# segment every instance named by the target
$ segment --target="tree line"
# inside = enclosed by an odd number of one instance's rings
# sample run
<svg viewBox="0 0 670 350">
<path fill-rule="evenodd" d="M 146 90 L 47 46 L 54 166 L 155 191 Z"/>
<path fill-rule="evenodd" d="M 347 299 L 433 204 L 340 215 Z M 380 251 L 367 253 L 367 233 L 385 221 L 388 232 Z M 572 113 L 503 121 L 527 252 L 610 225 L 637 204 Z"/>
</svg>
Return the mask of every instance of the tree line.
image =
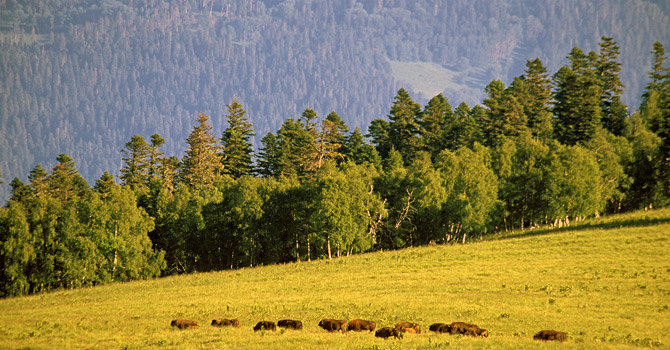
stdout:
<svg viewBox="0 0 670 350">
<path fill-rule="evenodd" d="M 631 114 L 620 98 L 624 87 L 619 79 L 618 46 L 611 38 L 602 37 L 598 52 L 586 53 L 576 47 L 567 56 L 569 63 L 550 76 L 540 59 L 527 60 L 525 72 L 507 86 L 497 79 L 487 85 L 482 105 L 469 106 L 462 101 L 455 109 L 441 93 L 421 107 L 404 88 L 398 91 L 386 118 L 372 120 L 365 135 L 357 126 L 352 132 L 335 111 L 322 118 L 309 108 L 296 118 L 287 118 L 276 132 L 266 133 L 256 153 L 250 143 L 255 131 L 241 103 L 234 98 L 226 107 L 228 127 L 216 136 L 208 116 L 200 112 L 187 139 L 184 157 L 166 156 L 160 148 L 167 142 L 158 134 L 133 136 L 123 149 L 119 183 L 106 171 L 91 188 L 79 174 L 71 157 L 61 153 L 50 172 L 38 165 L 30 172 L 28 184 L 13 178 L 11 198 L 0 212 L 0 270 L 2 295 L 9 296 L 165 275 L 299 261 L 435 243 L 465 242 L 498 231 L 564 224 L 584 217 L 670 204 L 670 76 L 663 46 L 657 42 L 652 48 L 653 64 L 639 110 Z"/>
</svg>

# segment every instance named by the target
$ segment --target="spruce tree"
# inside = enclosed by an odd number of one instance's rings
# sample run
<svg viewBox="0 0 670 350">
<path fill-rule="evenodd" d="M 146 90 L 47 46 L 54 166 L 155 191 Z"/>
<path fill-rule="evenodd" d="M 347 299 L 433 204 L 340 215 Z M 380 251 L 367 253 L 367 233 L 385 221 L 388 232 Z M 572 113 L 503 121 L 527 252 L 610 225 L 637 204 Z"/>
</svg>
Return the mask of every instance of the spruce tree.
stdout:
<svg viewBox="0 0 670 350">
<path fill-rule="evenodd" d="M 189 186 L 199 189 L 210 188 L 221 173 L 223 168 L 216 140 L 212 132 L 212 127 L 209 123 L 209 117 L 203 113 L 199 113 L 196 119 L 198 124 L 193 128 L 186 141 L 188 148 L 182 161 L 182 165 L 180 169 L 180 175 L 183 182 Z"/>
<path fill-rule="evenodd" d="M 89 190 L 89 188 L 85 180 L 80 176 L 78 171 L 72 158 L 65 154 L 60 154 L 57 158 L 58 164 L 56 164 L 52 170 L 51 174 L 47 177 L 46 181 L 50 195 L 63 203 L 65 203 L 82 196 Z"/>
<path fill-rule="evenodd" d="M 128 186 L 135 191 L 145 188 L 149 180 L 150 166 L 150 148 L 143 137 L 139 135 L 134 135 L 129 142 L 125 144 L 125 148 L 122 150 L 124 166 L 120 170 L 121 174 L 120 178 L 123 185 Z"/>
<path fill-rule="evenodd" d="M 421 106 L 412 100 L 407 91 L 401 88 L 396 95 L 388 116 L 390 120 L 388 131 L 389 138 L 391 143 L 402 156 L 405 164 L 409 164 L 413 158 L 419 146 L 419 124 L 421 117 Z"/>
<path fill-rule="evenodd" d="M 526 129 L 527 119 L 522 107 L 514 96 L 512 90 L 506 89 L 503 83 L 498 80 L 494 80 L 484 89 L 488 96 L 483 103 L 487 108 L 487 112 L 483 122 L 482 128 L 485 138 L 485 142 L 488 146 L 495 147 L 501 142 L 504 137 L 517 136 Z"/>
<path fill-rule="evenodd" d="M 424 109 L 420 123 L 420 131 L 422 149 L 429 152 L 434 158 L 440 151 L 446 147 L 444 134 L 453 126 L 453 115 L 452 108 L 447 99 L 442 94 L 438 94 L 430 100 Z"/>
<path fill-rule="evenodd" d="M 552 97 L 551 86 L 551 81 L 546 69 L 539 58 L 527 61 L 524 73 L 519 80 L 515 79 L 511 86 L 512 92 L 524 109 L 524 112 L 527 117 L 528 126 L 533 136 L 541 140 L 547 141 L 553 138 L 552 116 L 550 102 Z"/>
<path fill-rule="evenodd" d="M 223 133 L 221 140 L 222 148 L 222 157 L 224 168 L 224 173 L 229 174 L 236 178 L 245 175 L 251 174 L 252 170 L 252 147 L 249 139 L 254 135 L 251 122 L 245 116 L 246 111 L 242 107 L 240 103 L 234 98 L 232 103 L 227 105 L 228 111 L 227 119 L 229 126 Z"/>
<path fill-rule="evenodd" d="M 624 86 L 620 80 L 618 75 L 621 70 L 621 64 L 616 61 L 619 55 L 619 48 L 612 38 L 603 36 L 599 44 L 600 50 L 596 70 L 596 74 L 600 83 L 601 94 L 600 99 L 601 118 L 603 127 L 615 135 L 620 136 L 624 129 L 624 123 L 627 113 L 627 107 L 622 103 L 621 96 Z"/>
<path fill-rule="evenodd" d="M 278 148 L 279 139 L 270 131 L 266 136 L 261 139 L 262 146 L 259 151 L 257 159 L 257 164 L 256 173 L 263 177 L 274 176 L 276 175 L 278 166 L 277 161 L 279 149 Z"/>
<path fill-rule="evenodd" d="M 159 134 L 156 133 L 151 136 L 151 145 L 149 148 L 149 163 L 148 161 L 149 168 L 148 175 L 150 180 L 160 176 L 162 165 L 163 167 L 164 154 L 159 150 L 161 146 L 166 142 Z"/>
<path fill-rule="evenodd" d="M 596 132 L 596 128 L 600 126 L 601 112 L 600 104 L 601 90 L 594 67 L 598 56 L 591 52 L 588 56 L 575 46 L 568 57 L 571 63 L 571 67 L 563 66 L 553 77 L 555 90 L 553 112 L 555 116 L 554 131 L 557 139 L 564 144 L 571 145 L 590 140 Z"/>
</svg>

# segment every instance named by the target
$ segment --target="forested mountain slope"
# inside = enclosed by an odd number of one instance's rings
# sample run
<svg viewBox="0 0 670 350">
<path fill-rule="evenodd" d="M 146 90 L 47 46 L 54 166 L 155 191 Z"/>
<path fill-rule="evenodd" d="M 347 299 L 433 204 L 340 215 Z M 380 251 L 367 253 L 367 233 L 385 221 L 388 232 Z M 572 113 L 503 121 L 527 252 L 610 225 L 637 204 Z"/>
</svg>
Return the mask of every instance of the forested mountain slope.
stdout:
<svg viewBox="0 0 670 350">
<path fill-rule="evenodd" d="M 122 146 L 136 133 L 147 136 L 157 132 L 165 138 L 165 153 L 182 157 L 185 139 L 199 111 L 211 116 L 216 134 L 223 130 L 226 106 L 234 96 L 242 103 L 254 125 L 257 143 L 267 132 L 276 130 L 285 118 L 296 117 L 309 106 L 322 117 L 334 109 L 350 127 L 366 128 L 372 119 L 385 116 L 397 89 L 402 86 L 426 101 L 433 92 L 444 92 L 455 107 L 462 99 L 471 104 L 480 103 L 485 85 L 494 78 L 509 83 L 514 76 L 521 74 L 527 59 L 540 57 L 551 73 L 566 62 L 565 55 L 575 44 L 586 51 L 595 50 L 602 35 L 612 36 L 620 45 L 625 101 L 631 110 L 636 108 L 650 68 L 652 43 L 658 39 L 667 47 L 670 43 L 668 4 L 663 1 L 633 0 L 624 2 L 616 0 L 561 2 L 549 1 L 500 1 L 368 0 L 337 2 L 322 0 L 266 0 L 92 1 L 86 0 L 30 1 L 0 0 L 0 172 L 5 183 L 0 186 L 0 199 L 6 200 L 10 179 L 25 176 L 39 162 L 49 169 L 60 152 L 72 156 L 83 176 L 91 183 L 106 170 L 115 173 L 120 167 Z"/>
</svg>

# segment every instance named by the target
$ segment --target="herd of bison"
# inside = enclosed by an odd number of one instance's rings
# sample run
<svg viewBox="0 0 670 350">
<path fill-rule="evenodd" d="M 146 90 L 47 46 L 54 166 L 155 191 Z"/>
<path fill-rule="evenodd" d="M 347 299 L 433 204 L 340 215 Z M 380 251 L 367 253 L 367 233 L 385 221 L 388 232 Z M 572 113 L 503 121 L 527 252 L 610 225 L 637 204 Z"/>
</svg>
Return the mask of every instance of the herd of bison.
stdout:
<svg viewBox="0 0 670 350">
<path fill-rule="evenodd" d="M 318 326 L 329 332 L 366 331 L 373 332 L 376 328 L 376 322 L 367 320 L 355 319 L 350 321 L 330 319 L 323 319 L 319 322 Z M 449 324 L 443 323 L 435 323 L 429 326 L 429 330 L 438 333 L 459 334 L 471 336 L 488 337 L 488 331 L 474 324 L 463 322 L 453 322 Z M 405 333 L 418 334 L 422 332 L 419 324 L 408 322 L 399 322 L 393 327 L 385 327 L 378 329 L 375 333 L 375 337 L 387 338 L 391 337 L 398 338 L 402 338 Z M 253 328 L 254 331 L 264 330 L 271 331 L 275 331 L 277 327 L 288 329 L 301 330 L 303 326 L 302 322 L 298 320 L 282 319 L 276 323 L 272 321 L 260 321 Z M 542 330 L 534 335 L 534 339 L 541 340 L 554 340 L 563 341 L 567 339 L 567 333 L 553 330 Z M 200 328 L 196 321 L 182 319 L 173 319 L 170 325 L 179 329 Z M 213 319 L 210 326 L 221 327 L 229 326 L 238 327 L 240 326 L 238 319 Z"/>
</svg>

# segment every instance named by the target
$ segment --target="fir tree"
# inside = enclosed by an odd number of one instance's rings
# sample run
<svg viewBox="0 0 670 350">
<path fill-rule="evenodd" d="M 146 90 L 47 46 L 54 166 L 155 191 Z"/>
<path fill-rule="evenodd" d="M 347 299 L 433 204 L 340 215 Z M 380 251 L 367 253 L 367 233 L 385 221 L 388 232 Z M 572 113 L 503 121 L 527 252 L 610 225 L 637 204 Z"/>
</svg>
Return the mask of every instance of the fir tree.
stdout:
<svg viewBox="0 0 670 350">
<path fill-rule="evenodd" d="M 407 91 L 401 88 L 396 95 L 388 116 L 390 120 L 388 131 L 390 142 L 401 155 L 405 163 L 409 164 L 413 158 L 419 146 L 419 124 L 421 117 L 421 106 L 412 100 Z"/>
<path fill-rule="evenodd" d="M 228 111 L 227 119 L 229 124 L 228 128 L 224 131 L 221 139 L 222 149 L 222 156 L 224 168 L 224 173 L 229 174 L 236 178 L 245 175 L 251 174 L 252 170 L 252 155 L 253 153 L 251 144 L 249 140 L 254 134 L 252 129 L 252 125 L 245 116 L 246 111 L 242 107 L 240 103 L 234 98 L 232 103 L 227 105 Z"/>
<path fill-rule="evenodd" d="M 124 185 L 128 186 L 135 191 L 145 188 L 149 180 L 150 166 L 150 148 L 145 141 L 144 137 L 138 135 L 134 135 L 129 142 L 125 144 L 125 147 L 122 151 L 124 158 L 122 158 L 124 165 L 120 170 L 121 174 L 120 178 L 123 184 Z"/>
<path fill-rule="evenodd" d="M 552 97 L 551 86 L 551 81 L 546 69 L 539 58 L 527 61 L 524 73 L 519 80 L 515 79 L 511 86 L 512 93 L 523 107 L 524 113 L 527 117 L 528 127 L 533 135 L 541 140 L 547 141 L 553 138 L 552 119 L 551 108 L 549 104 Z"/>
<path fill-rule="evenodd" d="M 188 148 L 182 162 L 181 171 L 181 177 L 184 183 L 197 189 L 208 188 L 212 186 L 223 169 L 219 152 L 216 140 L 212 132 L 212 127 L 208 122 L 210 117 L 200 112 L 197 117 L 197 124 L 189 135 L 186 141 Z"/>
<path fill-rule="evenodd" d="M 627 108 L 621 100 L 621 96 L 624 86 L 620 80 L 618 75 L 621 70 L 621 64 L 616 61 L 619 55 L 619 48 L 612 38 L 603 36 L 599 44 L 600 50 L 596 70 L 596 74 L 600 83 L 601 94 L 600 99 L 601 117 L 603 128 L 620 137 L 624 129 L 624 123 L 627 113 Z"/>
</svg>

